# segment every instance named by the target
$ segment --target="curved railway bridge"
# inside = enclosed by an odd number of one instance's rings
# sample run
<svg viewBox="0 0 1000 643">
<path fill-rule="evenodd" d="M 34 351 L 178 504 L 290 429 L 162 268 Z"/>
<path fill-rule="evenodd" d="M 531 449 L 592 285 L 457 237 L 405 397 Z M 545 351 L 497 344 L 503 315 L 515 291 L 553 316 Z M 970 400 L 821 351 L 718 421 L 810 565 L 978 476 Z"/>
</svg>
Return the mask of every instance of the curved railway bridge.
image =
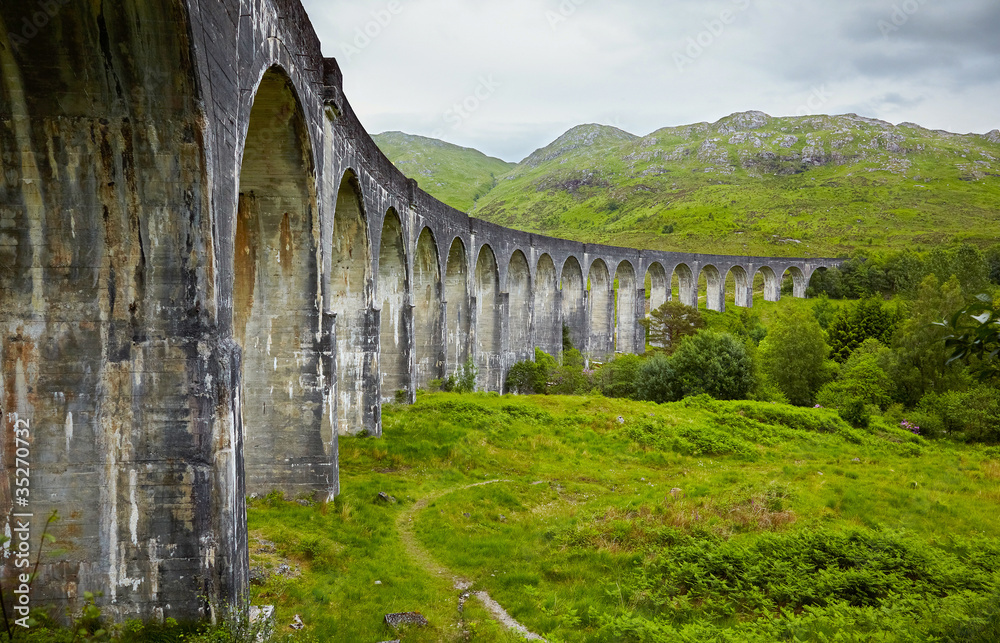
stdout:
<svg viewBox="0 0 1000 643">
<path fill-rule="evenodd" d="M 470 356 L 478 366 L 480 388 L 498 391 L 511 364 L 532 356 L 534 346 L 558 354 L 565 323 L 576 345 L 594 360 L 645 348 L 640 320 L 649 306 L 666 300 L 675 274 L 682 302 L 697 304 L 699 275 L 707 278 L 706 307 L 722 310 L 726 275 L 736 278 L 736 305 L 752 306 L 754 277 L 764 275 L 766 299 L 778 299 L 781 279 L 789 273 L 800 298 L 812 273 L 837 260 L 737 257 L 658 252 L 584 244 L 520 232 L 470 218 L 424 194 L 381 154 L 347 102 L 337 61 L 325 57 L 299 0 L 28 0 L 0 5 L 0 155 L 0 405 L 4 471 L 0 494 L 8 534 L 30 533 L 27 548 L 37 552 L 45 516 L 57 509 L 61 517 L 52 530 L 65 550 L 57 559 L 44 558 L 30 601 L 79 608 L 84 591 L 101 593 L 106 611 L 117 617 L 196 616 L 241 594 L 247 582 L 245 494 L 278 488 L 291 495 L 338 493 L 338 435 L 381 432 L 380 407 L 454 371 Z M 5 579 L 13 578 L 17 551 L 5 557 Z M 26 478 L 30 497 L 17 492 Z M 30 532 L 13 531 L 27 520 Z"/>
</svg>

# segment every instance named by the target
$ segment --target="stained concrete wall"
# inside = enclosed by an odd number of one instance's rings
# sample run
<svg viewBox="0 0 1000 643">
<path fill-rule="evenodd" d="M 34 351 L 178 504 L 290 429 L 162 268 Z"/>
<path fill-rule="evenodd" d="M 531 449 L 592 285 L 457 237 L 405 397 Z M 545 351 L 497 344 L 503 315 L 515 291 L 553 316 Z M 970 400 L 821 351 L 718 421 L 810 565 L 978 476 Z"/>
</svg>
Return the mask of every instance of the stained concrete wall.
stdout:
<svg viewBox="0 0 1000 643">
<path fill-rule="evenodd" d="M 248 579 L 244 496 L 273 489 L 328 498 L 339 491 L 339 435 L 382 432 L 381 404 L 455 371 L 470 357 L 479 367 L 479 387 L 499 391 L 514 360 L 530 358 L 535 345 L 558 354 L 565 324 L 575 345 L 596 360 L 645 348 L 637 322 L 646 313 L 642 276 L 654 274 L 654 300 L 665 298 L 671 275 L 683 274 L 681 300 L 698 303 L 697 278 L 702 272 L 764 274 L 767 299 L 779 298 L 781 276 L 791 273 L 799 297 L 813 271 L 838 261 L 716 256 L 655 252 L 578 243 L 519 232 L 470 218 L 430 197 L 394 168 L 364 130 L 343 93 L 343 78 L 335 60 L 325 58 L 299 0 L 131 0 L 85 3 L 53 1 L 0 5 L 0 159 L 0 416 L 2 420 L 0 501 L 9 525 L 17 496 L 17 432 L 30 425 L 32 544 L 37 548 L 42 518 L 57 508 L 62 517 L 53 530 L 65 552 L 44 558 L 32 602 L 78 609 L 85 591 L 99 593 L 112 616 L 203 616 L 217 604 L 238 599 Z M 752 305 L 752 293 L 743 292 L 736 303 Z M 6 556 L 2 572 L 9 577 L 14 559 Z M 724 306 L 716 288 L 710 306 Z"/>
</svg>

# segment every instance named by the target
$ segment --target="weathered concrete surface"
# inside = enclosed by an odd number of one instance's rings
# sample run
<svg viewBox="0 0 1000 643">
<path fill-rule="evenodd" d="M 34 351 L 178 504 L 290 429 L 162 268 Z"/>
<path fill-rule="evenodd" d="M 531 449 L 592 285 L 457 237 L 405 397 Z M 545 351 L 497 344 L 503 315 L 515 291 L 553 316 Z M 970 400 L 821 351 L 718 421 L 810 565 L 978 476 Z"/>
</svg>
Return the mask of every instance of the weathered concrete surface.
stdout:
<svg viewBox="0 0 1000 643">
<path fill-rule="evenodd" d="M 381 403 L 413 398 L 416 387 L 454 372 L 470 357 L 479 369 L 479 387 L 499 391 L 513 362 L 532 357 L 534 346 L 558 354 L 565 324 L 574 345 L 596 360 L 645 348 L 638 321 L 645 313 L 645 277 L 650 275 L 651 304 L 665 300 L 676 274 L 682 302 L 697 304 L 699 276 L 708 277 L 707 306 L 722 309 L 725 278 L 732 272 L 738 284 L 737 305 L 752 305 L 752 280 L 763 274 L 767 300 L 778 299 L 783 275 L 792 274 L 795 296 L 803 296 L 812 271 L 838 262 L 662 253 L 576 243 L 511 230 L 470 218 L 425 195 L 381 154 L 349 106 L 336 62 L 324 57 L 299 0 L 31 0 L 0 4 L 0 416 L 2 420 L 0 502 L 9 527 L 19 487 L 17 431 L 30 426 L 30 502 L 36 550 L 44 517 L 55 508 L 62 516 L 53 531 L 65 553 L 44 558 L 32 603 L 78 608 L 85 590 L 102 594 L 107 613 L 116 616 L 203 616 L 212 606 L 237 599 L 247 584 L 245 497 L 248 491 L 331 496 L 338 492 L 338 435 L 381 432 Z M 3 570 L 8 578 L 16 559 L 6 556 Z"/>
<path fill-rule="evenodd" d="M 31 422 L 30 503 L 26 508 L 34 515 L 32 549 L 36 552 L 45 517 L 56 508 L 61 517 L 52 530 L 65 554 L 42 565 L 32 603 L 76 606 L 84 591 L 101 591 L 111 616 L 147 615 L 168 605 L 170 614 L 204 614 L 203 596 L 230 596 L 245 584 L 244 515 L 238 419 L 240 347 L 218 328 L 217 230 L 213 226 L 206 123 L 200 106 L 187 7 L 178 3 L 124 1 L 112 8 L 101 3 L 57 3 L 48 12 L 37 2 L 5 2 L 0 10 L 0 153 L 4 162 L 0 195 L 0 378 L 5 484 L 0 490 L 0 505 L 8 517 L 13 507 L 10 482 L 15 473 L 13 429 L 17 420 Z M 8 557 L 4 573 L 14 570 Z"/>
</svg>

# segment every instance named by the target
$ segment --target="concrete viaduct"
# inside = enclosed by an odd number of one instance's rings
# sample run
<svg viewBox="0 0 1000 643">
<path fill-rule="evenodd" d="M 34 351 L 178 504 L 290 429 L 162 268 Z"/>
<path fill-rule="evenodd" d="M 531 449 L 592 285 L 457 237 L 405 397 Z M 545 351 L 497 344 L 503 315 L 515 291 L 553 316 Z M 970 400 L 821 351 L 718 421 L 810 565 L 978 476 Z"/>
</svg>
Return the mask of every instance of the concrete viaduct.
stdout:
<svg viewBox="0 0 1000 643">
<path fill-rule="evenodd" d="M 697 304 L 699 275 L 707 277 L 707 307 L 722 310 L 726 275 L 735 276 L 737 305 L 751 306 L 753 277 L 764 275 L 767 300 L 779 299 L 781 278 L 790 273 L 800 298 L 814 270 L 837 264 L 831 260 L 753 258 L 655 252 L 577 243 L 504 229 L 469 217 L 434 200 L 396 170 L 376 147 L 345 99 L 338 63 L 326 58 L 299 0 L 27 0 L 0 5 L 0 362 L 3 476 L 0 491 L 8 536 L 21 520 L 31 522 L 27 550 L 36 551 L 46 515 L 60 511 L 52 530 L 63 552 L 43 559 L 31 604 L 79 608 L 85 591 L 100 592 L 107 614 L 122 617 L 197 617 L 243 594 L 248 574 L 245 496 L 277 488 L 291 494 L 334 496 L 338 488 L 338 435 L 381 432 L 380 404 L 413 394 L 472 357 L 479 368 L 479 388 L 499 391 L 510 365 L 531 356 L 534 345 L 559 354 L 564 323 L 575 344 L 593 359 L 644 349 L 645 282 L 651 277 L 650 306 L 666 300 L 675 274 L 683 302 Z M 18 538 L 4 549 L 4 583 L 14 578 Z"/>
</svg>

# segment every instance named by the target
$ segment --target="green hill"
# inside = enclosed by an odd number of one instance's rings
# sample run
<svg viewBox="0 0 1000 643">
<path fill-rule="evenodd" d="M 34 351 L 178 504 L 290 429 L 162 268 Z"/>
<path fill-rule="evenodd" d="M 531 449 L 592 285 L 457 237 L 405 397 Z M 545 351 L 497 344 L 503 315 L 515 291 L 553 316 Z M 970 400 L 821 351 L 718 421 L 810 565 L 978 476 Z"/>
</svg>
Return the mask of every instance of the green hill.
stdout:
<svg viewBox="0 0 1000 643">
<path fill-rule="evenodd" d="M 386 132 L 372 137 L 379 148 L 407 177 L 415 179 L 421 188 L 447 204 L 460 210 L 467 211 L 471 209 L 476 199 L 490 191 L 495 186 L 496 178 L 509 172 L 514 165 L 472 149 L 462 147 L 434 139 L 410 135 L 399 132 Z"/>
<path fill-rule="evenodd" d="M 964 135 L 928 130 L 907 122 L 898 126 L 854 115 L 774 118 L 760 112 L 737 113 L 717 122 L 661 129 L 643 138 L 603 125 L 581 125 L 534 153 L 496 181 L 496 186 L 476 200 L 471 215 L 510 227 L 584 241 L 654 249 L 782 256 L 842 256 L 859 247 L 910 248 L 965 241 L 982 246 L 996 241 L 1000 225 L 1000 132 Z M 486 182 L 454 184 L 443 167 L 451 163 L 421 140 L 424 165 L 440 167 L 432 176 L 441 186 L 426 186 L 429 192 L 449 202 L 448 193 L 475 194 Z M 420 178 L 401 162 L 403 150 L 383 148 L 404 172 Z"/>
</svg>

